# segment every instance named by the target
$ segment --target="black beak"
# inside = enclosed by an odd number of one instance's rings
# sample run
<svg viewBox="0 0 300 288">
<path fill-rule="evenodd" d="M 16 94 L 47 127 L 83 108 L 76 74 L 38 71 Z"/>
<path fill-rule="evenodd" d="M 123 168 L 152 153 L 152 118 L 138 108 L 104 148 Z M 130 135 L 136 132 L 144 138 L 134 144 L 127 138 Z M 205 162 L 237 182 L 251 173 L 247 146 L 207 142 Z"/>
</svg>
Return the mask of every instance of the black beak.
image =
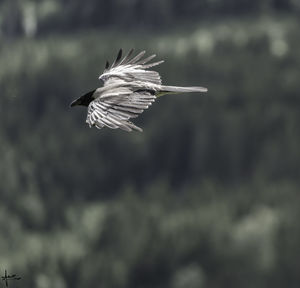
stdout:
<svg viewBox="0 0 300 288">
<path fill-rule="evenodd" d="M 81 104 L 81 99 L 79 99 L 81 98 L 77 99 L 70 104 L 70 107 L 73 107 Z"/>
</svg>

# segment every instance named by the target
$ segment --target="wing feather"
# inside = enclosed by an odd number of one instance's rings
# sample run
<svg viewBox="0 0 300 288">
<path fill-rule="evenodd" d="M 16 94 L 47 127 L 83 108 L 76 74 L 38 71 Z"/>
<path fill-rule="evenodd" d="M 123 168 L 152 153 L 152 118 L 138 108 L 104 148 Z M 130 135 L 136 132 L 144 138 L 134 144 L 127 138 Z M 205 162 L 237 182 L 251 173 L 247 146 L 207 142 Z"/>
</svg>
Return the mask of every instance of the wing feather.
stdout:
<svg viewBox="0 0 300 288">
<path fill-rule="evenodd" d="M 151 105 L 156 100 L 156 96 L 147 91 L 140 91 L 138 92 L 133 92 L 129 94 L 125 95 L 120 95 L 115 97 L 109 98 L 104 98 L 100 97 L 91 102 L 88 107 L 88 113 L 86 122 L 91 126 L 95 126 L 100 129 L 106 126 L 112 129 L 120 128 L 126 131 L 130 131 L 134 130 L 141 131 L 143 130 L 128 120 L 131 118 L 135 118 Z"/>
<path fill-rule="evenodd" d="M 146 52 L 145 50 L 143 51 L 142 51 L 128 62 L 128 64 L 136 64 L 136 62 L 142 58 Z"/>
<path fill-rule="evenodd" d="M 146 58 L 141 60 L 136 63 L 137 64 L 139 65 L 144 64 L 150 61 L 157 56 L 154 54 L 150 56 L 149 56 Z"/>
<path fill-rule="evenodd" d="M 127 64 L 129 60 L 129 59 L 132 54 L 134 50 L 135 49 L 131 49 L 128 53 L 121 61 L 119 64 L 119 65 L 123 64 Z"/>
<path fill-rule="evenodd" d="M 127 83 L 131 83 L 132 86 L 136 85 L 136 82 L 145 82 L 145 84 L 149 83 L 157 85 L 161 85 L 161 78 L 158 72 L 154 71 L 146 70 L 162 63 L 164 61 L 159 61 L 152 63 L 148 63 L 157 55 L 153 55 L 143 58 L 146 52 L 145 51 L 139 52 L 134 58 L 130 58 L 133 52 L 132 48 L 125 57 L 121 61 L 122 54 L 122 50 L 121 48 L 116 59 L 111 66 L 107 65 L 103 73 L 98 78 L 104 81 L 104 86 L 110 86 L 116 84 L 116 81 L 122 81 Z"/>
<path fill-rule="evenodd" d="M 116 59 L 113 63 L 111 67 L 112 68 L 116 65 L 117 65 L 120 60 L 122 56 L 122 49 L 119 50 L 119 51 Z"/>
<path fill-rule="evenodd" d="M 159 61 L 156 62 L 152 63 L 151 63 L 147 65 L 145 65 L 143 66 L 145 70 L 146 69 L 147 69 L 161 64 L 165 61 L 163 60 Z"/>
</svg>

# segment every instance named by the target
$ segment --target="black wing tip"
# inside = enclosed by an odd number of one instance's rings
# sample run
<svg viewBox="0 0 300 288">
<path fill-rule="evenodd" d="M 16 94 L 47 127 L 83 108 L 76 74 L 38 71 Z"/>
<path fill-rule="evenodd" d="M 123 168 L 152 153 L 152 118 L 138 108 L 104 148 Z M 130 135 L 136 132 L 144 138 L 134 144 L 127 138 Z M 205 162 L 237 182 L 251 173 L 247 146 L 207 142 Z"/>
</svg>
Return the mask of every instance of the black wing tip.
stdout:
<svg viewBox="0 0 300 288">
<path fill-rule="evenodd" d="M 131 48 L 129 52 L 128 51 L 128 55 L 130 55 L 134 52 L 134 48 Z"/>
<path fill-rule="evenodd" d="M 114 61 L 111 67 L 112 68 L 117 65 L 118 65 L 121 59 L 122 55 L 122 49 L 120 49 L 118 53 L 117 57 Z"/>
<path fill-rule="evenodd" d="M 133 49 L 132 47 L 124 58 L 123 61 L 124 63 L 128 63 L 130 61 L 130 57 L 131 57 L 134 51 L 134 47 Z"/>
<path fill-rule="evenodd" d="M 108 69 L 109 67 L 109 61 L 106 61 L 105 69 Z"/>
<path fill-rule="evenodd" d="M 117 64 L 120 60 L 122 56 L 123 51 L 122 48 L 121 48 L 118 53 L 116 60 L 116 62 Z"/>
<path fill-rule="evenodd" d="M 132 54 L 133 54 L 134 50 L 134 48 L 131 48 L 128 53 L 126 57 L 128 60 L 129 56 L 130 58 Z"/>
</svg>

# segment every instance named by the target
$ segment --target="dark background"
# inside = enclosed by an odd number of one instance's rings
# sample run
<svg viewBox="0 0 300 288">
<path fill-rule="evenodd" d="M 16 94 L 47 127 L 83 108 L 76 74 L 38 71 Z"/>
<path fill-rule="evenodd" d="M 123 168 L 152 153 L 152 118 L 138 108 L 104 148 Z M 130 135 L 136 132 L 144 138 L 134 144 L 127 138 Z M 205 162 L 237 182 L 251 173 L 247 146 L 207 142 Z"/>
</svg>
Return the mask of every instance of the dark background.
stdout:
<svg viewBox="0 0 300 288">
<path fill-rule="evenodd" d="M 300 283 L 300 201 L 299 191 L 300 137 L 299 123 L 300 61 L 300 2 L 296 0 L 113 0 L 107 1 L 51 0 L 1 0 L 0 6 L 0 271 L 19 274 L 23 280 L 9 283 L 11 287 L 63 288 L 67 287 L 150 288 L 196 288 L 299 287 Z M 121 47 L 125 50 L 133 48 L 155 54 L 166 62 L 157 68 L 167 85 L 196 85 L 208 87 L 208 94 L 167 95 L 161 98 L 135 121 L 145 131 L 129 133 L 119 130 L 91 129 L 85 124 L 86 108 L 69 109 L 69 103 L 82 94 L 101 85 L 97 78 L 103 70 L 106 59 L 112 61 Z"/>
</svg>

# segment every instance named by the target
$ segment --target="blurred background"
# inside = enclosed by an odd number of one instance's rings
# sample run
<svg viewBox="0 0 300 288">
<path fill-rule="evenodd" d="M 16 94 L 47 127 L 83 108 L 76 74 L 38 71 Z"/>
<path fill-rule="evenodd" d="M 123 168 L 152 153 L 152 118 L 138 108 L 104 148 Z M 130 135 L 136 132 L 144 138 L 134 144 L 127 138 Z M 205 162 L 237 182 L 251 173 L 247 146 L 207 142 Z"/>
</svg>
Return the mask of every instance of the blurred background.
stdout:
<svg viewBox="0 0 300 288">
<path fill-rule="evenodd" d="M 102 0 L 1 0 L 0 8 L 0 272 L 17 273 L 23 280 L 9 283 L 11 287 L 63 288 L 68 287 L 141 288 L 300 287 L 300 243 L 300 149 L 299 111 L 300 73 L 300 0 Z M 120 130 L 91 129 L 85 124 L 86 108 L 69 109 L 69 102 L 100 85 L 98 78 L 107 60 L 113 60 L 120 48 L 142 50 L 155 54 L 166 62 L 157 68 L 167 85 L 197 85 L 208 87 L 208 94 L 169 95 L 161 98 L 134 122 L 144 129 L 143 133 L 127 133 Z"/>
</svg>

